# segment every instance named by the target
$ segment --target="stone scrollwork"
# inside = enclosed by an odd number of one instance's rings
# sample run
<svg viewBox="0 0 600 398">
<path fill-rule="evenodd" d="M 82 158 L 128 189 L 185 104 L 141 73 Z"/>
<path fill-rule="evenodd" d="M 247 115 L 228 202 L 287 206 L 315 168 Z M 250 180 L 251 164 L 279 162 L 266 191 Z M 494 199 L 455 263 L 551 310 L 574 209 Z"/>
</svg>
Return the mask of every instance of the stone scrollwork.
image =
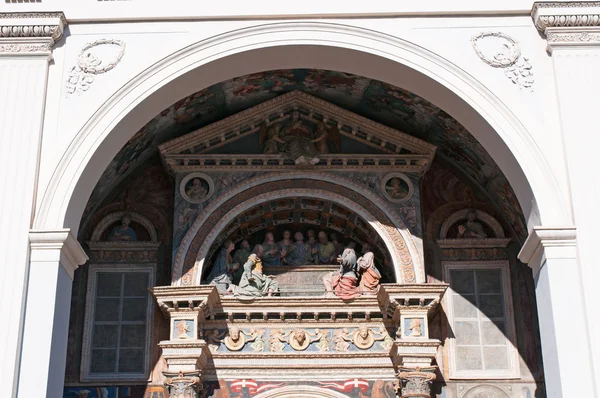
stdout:
<svg viewBox="0 0 600 398">
<path fill-rule="evenodd" d="M 94 81 L 96 76 L 108 72 L 113 69 L 119 64 L 123 57 L 125 52 L 125 44 L 123 41 L 114 39 L 101 39 L 88 43 L 82 47 L 78 56 L 76 65 L 71 68 L 66 84 L 67 93 L 70 94 L 83 92 L 88 90 L 90 86 Z M 92 52 L 93 49 L 97 49 L 110 46 L 116 46 L 118 51 L 112 60 L 107 61 L 103 60 Z"/>
<path fill-rule="evenodd" d="M 185 372 L 181 371 L 175 374 L 164 372 L 166 378 L 164 382 L 169 389 L 169 398 L 199 398 L 199 393 L 202 388 L 199 371 Z"/>
<path fill-rule="evenodd" d="M 399 373 L 397 375 L 398 380 L 396 386 L 396 393 L 402 398 L 406 398 L 410 397 L 415 398 L 431 398 L 431 383 L 435 380 L 436 376 L 433 372 L 436 367 L 421 368 L 417 367 L 415 368 L 401 368 Z"/>
<path fill-rule="evenodd" d="M 529 92 L 533 91 L 534 78 L 531 65 L 528 59 L 522 55 L 520 47 L 518 42 L 510 36 L 501 32 L 484 32 L 472 37 L 471 41 L 474 51 L 481 60 L 490 66 L 503 69 L 506 76 L 521 89 Z"/>
</svg>

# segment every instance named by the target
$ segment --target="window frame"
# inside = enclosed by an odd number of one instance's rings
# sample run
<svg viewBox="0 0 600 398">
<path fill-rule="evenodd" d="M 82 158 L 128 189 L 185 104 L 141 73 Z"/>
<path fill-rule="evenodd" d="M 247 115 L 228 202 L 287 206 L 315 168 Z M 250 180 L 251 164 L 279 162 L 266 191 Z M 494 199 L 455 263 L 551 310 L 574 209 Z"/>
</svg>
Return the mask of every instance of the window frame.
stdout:
<svg viewBox="0 0 600 398">
<path fill-rule="evenodd" d="M 456 338 L 446 335 L 446 341 L 449 375 L 450 379 L 470 380 L 475 379 L 520 379 L 519 357 L 517 345 L 511 282 L 510 277 L 510 266 L 508 260 L 502 261 L 442 261 L 444 280 L 449 286 L 442 302 L 443 308 L 447 316 L 447 326 L 449 330 L 454 330 L 454 320 L 453 295 L 457 293 L 451 288 L 451 270 L 500 270 L 504 310 L 504 321 L 506 325 L 506 332 L 505 336 L 507 340 L 508 369 L 500 370 L 457 370 L 457 351 Z M 476 307 L 478 315 L 482 314 L 480 309 Z"/>
<path fill-rule="evenodd" d="M 152 354 L 153 331 L 154 315 L 154 301 L 149 291 L 147 292 L 148 296 L 148 301 L 146 311 L 146 339 L 144 347 L 144 369 L 143 373 L 119 372 L 96 374 L 91 373 L 92 355 L 92 337 L 94 322 L 96 296 L 97 274 L 105 272 L 110 272 L 123 274 L 129 272 L 136 272 L 148 274 L 148 288 L 154 287 L 155 270 L 155 266 L 151 265 L 119 264 L 90 264 L 88 270 L 87 286 L 82 347 L 82 355 L 80 369 L 80 378 L 82 382 L 91 381 L 148 381 L 150 377 L 150 365 Z"/>
</svg>

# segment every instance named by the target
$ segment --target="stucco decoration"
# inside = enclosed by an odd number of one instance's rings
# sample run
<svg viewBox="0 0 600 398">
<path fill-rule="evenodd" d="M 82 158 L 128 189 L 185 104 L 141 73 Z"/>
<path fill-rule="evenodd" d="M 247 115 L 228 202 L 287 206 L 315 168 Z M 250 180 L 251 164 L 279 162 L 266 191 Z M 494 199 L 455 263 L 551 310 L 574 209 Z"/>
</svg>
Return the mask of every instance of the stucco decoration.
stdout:
<svg viewBox="0 0 600 398">
<path fill-rule="evenodd" d="M 472 37 L 471 41 L 474 51 L 481 60 L 490 66 L 503 69 L 508 78 L 521 89 L 529 92 L 533 91 L 534 78 L 531 65 L 528 59 L 522 55 L 520 47 L 518 42 L 510 36 L 501 32 L 484 32 Z"/>
<path fill-rule="evenodd" d="M 517 199 L 506 178 L 494 161 L 477 140 L 458 122 L 442 110 L 421 97 L 400 88 L 378 81 L 350 74 L 325 70 L 294 69 L 269 71 L 243 76 L 217 84 L 186 97 L 166 109 L 142 127 L 111 162 L 100 179 L 86 207 L 86 215 L 98 208 L 111 190 L 156 153 L 158 145 L 184 135 L 265 101 L 295 90 L 300 90 L 374 121 L 427 141 L 438 148 L 436 155 L 462 171 L 484 191 L 489 192 L 491 198 L 503 211 L 521 238 L 526 236 L 526 230 Z"/>
<path fill-rule="evenodd" d="M 43 12 L 41 13 L 0 13 L 0 53 L 10 53 L 24 55 L 31 55 L 31 53 L 38 53 L 50 55 L 54 44 L 61 39 L 67 22 L 62 12 Z"/>
<path fill-rule="evenodd" d="M 103 74 L 113 69 L 119 64 L 125 53 L 125 44 L 123 41 L 114 39 L 100 39 L 83 46 L 78 55 L 76 65 L 72 67 L 69 72 L 66 87 L 67 94 L 81 93 L 87 91 L 92 83 L 94 82 L 97 75 Z"/>
<path fill-rule="evenodd" d="M 471 387 L 459 386 L 459 394 L 460 398 L 510 398 L 511 396 L 501 388 L 493 385 L 484 384 Z"/>
<path fill-rule="evenodd" d="M 402 203 L 410 200 L 414 192 L 414 186 L 411 180 L 403 173 L 390 173 L 383 177 L 381 185 L 381 191 L 386 198 L 391 202 L 396 203 Z"/>
</svg>

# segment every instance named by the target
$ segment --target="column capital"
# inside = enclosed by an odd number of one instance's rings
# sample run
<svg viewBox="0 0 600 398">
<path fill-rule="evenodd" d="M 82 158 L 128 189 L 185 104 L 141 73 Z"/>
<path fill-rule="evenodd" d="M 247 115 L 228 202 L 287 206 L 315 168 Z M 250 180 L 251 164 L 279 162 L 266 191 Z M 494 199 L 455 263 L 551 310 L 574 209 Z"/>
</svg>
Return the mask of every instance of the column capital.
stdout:
<svg viewBox="0 0 600 398">
<path fill-rule="evenodd" d="M 0 13 L 0 56 L 5 55 L 15 56 L 22 55 L 40 55 L 51 56 L 53 46 L 62 36 L 67 23 L 63 12 L 26 12 L 24 13 Z"/>
<path fill-rule="evenodd" d="M 77 240 L 74 238 L 69 229 L 58 229 L 56 230 L 30 230 L 29 237 L 31 254 L 30 259 L 31 262 L 42 262 L 59 261 L 61 265 L 73 280 L 75 270 L 79 265 L 83 265 L 89 258 Z"/>
<path fill-rule="evenodd" d="M 576 230 L 575 226 L 551 227 L 538 226 L 533 228 L 518 255 L 519 260 L 528 265 L 533 269 L 535 278 L 546 259 L 573 259 L 577 257 L 576 248 Z"/>
</svg>

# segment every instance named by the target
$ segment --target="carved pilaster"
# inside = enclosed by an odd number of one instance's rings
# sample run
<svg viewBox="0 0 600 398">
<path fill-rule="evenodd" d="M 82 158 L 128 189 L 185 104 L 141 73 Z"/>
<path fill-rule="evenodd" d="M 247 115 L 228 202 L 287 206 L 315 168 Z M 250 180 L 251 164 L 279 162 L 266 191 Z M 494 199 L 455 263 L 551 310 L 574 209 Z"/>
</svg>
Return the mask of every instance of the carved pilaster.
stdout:
<svg viewBox="0 0 600 398">
<path fill-rule="evenodd" d="M 17 56 L 22 55 L 44 55 L 49 57 L 51 55 L 52 47 L 62 36 L 64 29 L 67 24 L 66 20 L 62 12 L 56 13 L 0 13 L 0 56 L 5 55 Z"/>
<path fill-rule="evenodd" d="M 401 368 L 397 375 L 396 393 L 402 398 L 431 398 L 431 384 L 436 378 L 435 373 L 436 367 L 429 367 L 423 368 L 417 367 L 415 368 Z"/>
<path fill-rule="evenodd" d="M 532 15 L 535 25 L 546 37 L 548 44 L 547 50 L 550 52 L 555 48 L 562 46 L 581 46 L 600 45 L 600 2 L 559 2 L 555 3 L 536 3 L 533 8 Z"/>
</svg>

